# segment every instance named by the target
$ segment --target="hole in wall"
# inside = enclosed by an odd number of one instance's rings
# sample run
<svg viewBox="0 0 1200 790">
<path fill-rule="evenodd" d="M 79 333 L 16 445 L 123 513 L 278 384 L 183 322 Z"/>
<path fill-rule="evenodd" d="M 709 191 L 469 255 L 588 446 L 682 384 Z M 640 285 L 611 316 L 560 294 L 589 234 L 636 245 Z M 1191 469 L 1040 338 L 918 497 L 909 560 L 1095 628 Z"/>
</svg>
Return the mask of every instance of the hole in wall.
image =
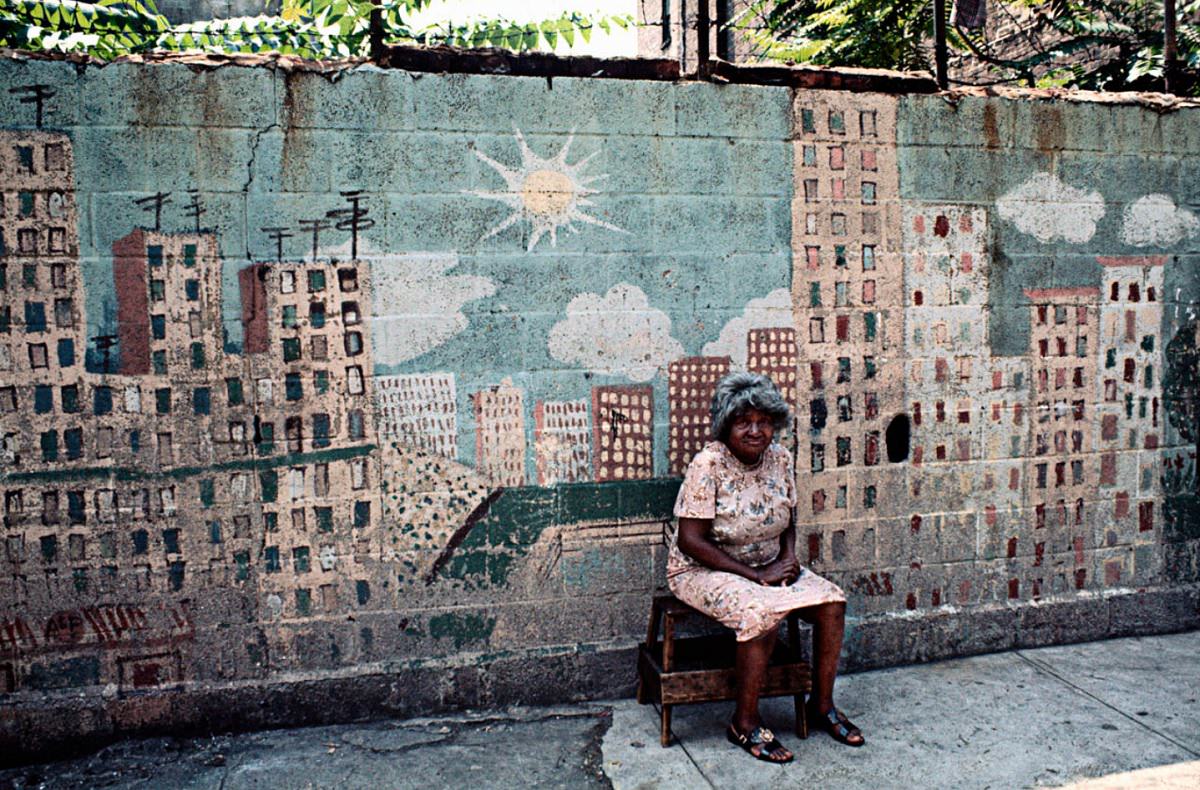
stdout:
<svg viewBox="0 0 1200 790">
<path fill-rule="evenodd" d="M 911 435 L 910 420 L 907 414 L 898 414 L 891 419 L 886 429 L 885 436 L 886 453 L 889 462 L 896 463 L 907 460 L 909 456 Z"/>
</svg>

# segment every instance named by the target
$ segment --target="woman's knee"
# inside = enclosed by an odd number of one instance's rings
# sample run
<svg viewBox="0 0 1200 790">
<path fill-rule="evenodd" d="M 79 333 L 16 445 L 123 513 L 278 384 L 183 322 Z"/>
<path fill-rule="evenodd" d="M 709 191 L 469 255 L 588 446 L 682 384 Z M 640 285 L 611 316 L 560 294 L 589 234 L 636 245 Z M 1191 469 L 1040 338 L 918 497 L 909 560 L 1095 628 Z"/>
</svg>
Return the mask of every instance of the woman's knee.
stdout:
<svg viewBox="0 0 1200 790">
<path fill-rule="evenodd" d="M 846 601 L 832 601 L 824 604 L 819 607 L 820 616 L 824 619 L 837 620 L 844 619 L 846 608 Z"/>
</svg>

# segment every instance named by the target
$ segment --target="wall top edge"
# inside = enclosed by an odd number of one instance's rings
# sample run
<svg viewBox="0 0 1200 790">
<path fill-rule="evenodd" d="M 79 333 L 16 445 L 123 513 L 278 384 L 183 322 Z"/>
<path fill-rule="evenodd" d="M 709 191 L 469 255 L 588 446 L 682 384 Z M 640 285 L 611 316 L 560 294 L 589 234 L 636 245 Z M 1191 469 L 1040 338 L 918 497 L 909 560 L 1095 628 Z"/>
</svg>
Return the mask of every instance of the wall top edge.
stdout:
<svg viewBox="0 0 1200 790">
<path fill-rule="evenodd" d="M 450 73 L 507 76 L 612 79 L 774 86 L 798 89 L 936 96 L 954 105 L 963 98 L 996 98 L 1020 101 L 1047 101 L 1140 106 L 1162 113 L 1200 107 L 1200 100 L 1160 93 L 1140 92 L 1106 92 L 996 86 L 959 86 L 940 92 L 929 73 L 798 65 L 737 65 L 716 59 L 698 73 L 681 73 L 679 61 L 659 59 L 568 57 L 538 52 L 515 53 L 507 50 L 404 46 L 386 48 L 377 64 L 367 57 L 314 61 L 277 53 L 152 53 L 124 56 L 109 62 L 76 53 L 33 52 L 0 47 L 0 61 L 56 61 L 74 64 L 78 69 L 119 64 L 181 64 L 200 71 L 230 66 L 331 74 L 360 69 L 378 69 L 425 73 Z"/>
</svg>

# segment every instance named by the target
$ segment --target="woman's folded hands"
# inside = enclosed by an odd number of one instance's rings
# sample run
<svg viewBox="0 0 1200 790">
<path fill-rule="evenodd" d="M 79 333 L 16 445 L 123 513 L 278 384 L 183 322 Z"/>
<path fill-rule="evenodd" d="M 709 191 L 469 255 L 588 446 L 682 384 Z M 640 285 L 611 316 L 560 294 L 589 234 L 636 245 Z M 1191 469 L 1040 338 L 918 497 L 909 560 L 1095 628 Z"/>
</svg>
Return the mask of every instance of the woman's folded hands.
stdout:
<svg viewBox="0 0 1200 790">
<path fill-rule="evenodd" d="M 757 583 L 767 586 L 777 586 L 791 584 L 800 575 L 800 563 L 793 557 L 780 557 L 770 563 L 757 569 Z"/>
</svg>

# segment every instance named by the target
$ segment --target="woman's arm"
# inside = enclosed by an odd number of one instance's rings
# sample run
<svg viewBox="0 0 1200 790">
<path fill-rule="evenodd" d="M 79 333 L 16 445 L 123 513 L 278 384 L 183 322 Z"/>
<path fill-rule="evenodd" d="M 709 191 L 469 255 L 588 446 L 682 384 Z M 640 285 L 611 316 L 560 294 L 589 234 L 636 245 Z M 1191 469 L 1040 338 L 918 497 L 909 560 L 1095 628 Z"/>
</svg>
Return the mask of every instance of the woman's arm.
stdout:
<svg viewBox="0 0 1200 790">
<path fill-rule="evenodd" d="M 711 569 L 736 574 L 761 584 L 760 574 L 758 570 L 735 559 L 710 540 L 708 536 L 712 526 L 712 520 L 680 517 L 678 524 L 677 546 L 684 554 Z"/>
<path fill-rule="evenodd" d="M 743 563 L 735 559 L 708 538 L 712 524 L 712 520 L 680 517 L 677 538 L 677 546 L 684 554 L 711 569 L 736 574 L 762 585 L 774 585 L 795 577 L 799 569 L 794 559 L 784 562 L 782 556 L 766 566 L 756 568 Z"/>
<path fill-rule="evenodd" d="M 780 552 L 775 562 L 784 566 L 785 571 L 784 582 L 790 584 L 800 576 L 800 566 L 795 554 L 796 527 L 793 519 L 786 530 L 780 536 Z"/>
<path fill-rule="evenodd" d="M 789 524 L 788 528 L 780 535 L 780 549 L 779 558 L 790 560 L 795 559 L 795 546 L 796 532 L 794 518 Z"/>
</svg>

